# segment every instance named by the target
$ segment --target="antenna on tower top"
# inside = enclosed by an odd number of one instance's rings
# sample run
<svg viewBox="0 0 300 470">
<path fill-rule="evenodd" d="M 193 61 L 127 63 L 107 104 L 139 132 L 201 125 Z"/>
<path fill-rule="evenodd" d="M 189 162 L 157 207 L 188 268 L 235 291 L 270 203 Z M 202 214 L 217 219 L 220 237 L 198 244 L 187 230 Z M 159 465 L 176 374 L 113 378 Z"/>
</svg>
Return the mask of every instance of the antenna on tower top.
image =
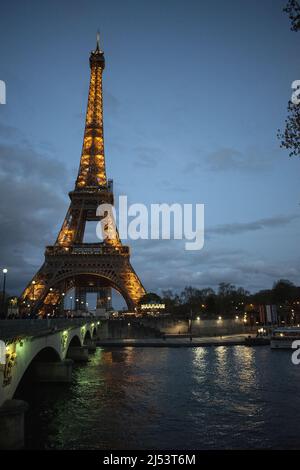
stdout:
<svg viewBox="0 0 300 470">
<path fill-rule="evenodd" d="M 100 33 L 98 29 L 96 37 L 96 50 L 100 50 Z"/>
</svg>

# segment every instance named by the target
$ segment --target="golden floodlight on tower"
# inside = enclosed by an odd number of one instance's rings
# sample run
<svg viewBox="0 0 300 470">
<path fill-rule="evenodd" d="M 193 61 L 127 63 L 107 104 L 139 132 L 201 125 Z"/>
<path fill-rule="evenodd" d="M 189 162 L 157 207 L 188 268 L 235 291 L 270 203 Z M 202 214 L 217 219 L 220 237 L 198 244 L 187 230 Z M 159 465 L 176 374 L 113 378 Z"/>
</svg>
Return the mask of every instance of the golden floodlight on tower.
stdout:
<svg viewBox="0 0 300 470">
<path fill-rule="evenodd" d="M 122 294 L 127 304 L 129 310 L 134 310 L 138 302 L 146 292 L 131 264 L 129 247 L 122 244 L 117 230 L 113 231 L 114 237 L 107 236 L 112 230 L 114 221 L 108 216 L 103 229 L 103 241 L 95 243 L 84 243 L 84 235 L 87 221 L 100 221 L 96 213 L 97 207 L 102 204 L 114 204 L 113 187 L 112 180 L 107 179 L 105 163 L 103 120 L 103 102 L 102 77 L 105 66 L 104 52 L 100 48 L 100 36 L 98 31 L 96 47 L 91 53 L 89 59 L 91 72 L 83 142 L 79 168 L 74 189 L 69 193 L 70 205 L 65 218 L 54 245 L 46 247 L 44 263 L 27 286 L 21 296 L 23 314 L 38 314 L 44 316 L 49 313 L 53 314 L 53 308 L 61 310 L 64 308 L 64 294 L 71 289 L 76 289 L 74 298 L 79 300 L 71 308 L 80 309 L 82 305 L 86 309 L 86 293 L 91 292 L 98 292 L 105 288 L 114 288 Z"/>
</svg>

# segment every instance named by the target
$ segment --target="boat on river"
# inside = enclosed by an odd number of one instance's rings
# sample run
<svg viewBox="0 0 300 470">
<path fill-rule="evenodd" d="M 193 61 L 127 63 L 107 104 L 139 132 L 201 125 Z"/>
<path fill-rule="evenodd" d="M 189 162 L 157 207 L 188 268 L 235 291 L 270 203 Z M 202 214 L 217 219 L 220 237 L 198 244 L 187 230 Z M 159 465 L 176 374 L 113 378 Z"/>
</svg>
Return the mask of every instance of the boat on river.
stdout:
<svg viewBox="0 0 300 470">
<path fill-rule="evenodd" d="M 292 349 L 292 345 L 294 341 L 298 340 L 300 346 L 300 327 L 282 327 L 280 328 L 275 328 L 272 333 L 271 337 L 270 346 L 271 344 L 271 349 Z"/>
</svg>

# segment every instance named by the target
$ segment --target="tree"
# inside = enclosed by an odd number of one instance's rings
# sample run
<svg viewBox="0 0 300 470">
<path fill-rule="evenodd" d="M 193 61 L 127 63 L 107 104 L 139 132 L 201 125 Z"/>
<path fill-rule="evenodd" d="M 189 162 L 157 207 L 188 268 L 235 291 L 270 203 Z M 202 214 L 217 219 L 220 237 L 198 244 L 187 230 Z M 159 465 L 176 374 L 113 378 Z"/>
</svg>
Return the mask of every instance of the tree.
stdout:
<svg viewBox="0 0 300 470">
<path fill-rule="evenodd" d="M 251 296 L 251 303 L 259 305 L 262 304 L 270 304 L 272 303 L 272 299 L 273 291 L 271 290 L 261 290 Z"/>
<path fill-rule="evenodd" d="M 291 101 L 289 101 L 287 109 L 288 113 L 287 119 L 285 121 L 285 128 L 282 132 L 279 128 L 278 131 L 277 136 L 281 143 L 280 147 L 289 150 L 289 156 L 300 156 L 300 113 L 299 104 L 295 104 Z M 291 30 L 297 32 L 300 28 L 300 6 L 297 0 L 289 0 L 284 10 L 288 14 L 291 21 Z"/>
<path fill-rule="evenodd" d="M 288 116 L 285 122 L 285 127 L 284 131 L 278 130 L 277 136 L 281 143 L 280 147 L 289 150 L 289 156 L 300 156 L 300 106 L 289 101 L 288 108 Z"/>
<path fill-rule="evenodd" d="M 285 303 L 289 303 L 293 301 L 296 296 L 296 287 L 291 281 L 282 279 L 278 281 L 273 285 L 272 299 L 275 304 Z"/>
<path fill-rule="evenodd" d="M 283 11 L 287 13 L 288 14 L 291 21 L 291 30 L 297 32 L 300 28 L 300 6 L 297 0 L 289 0 L 286 6 Z"/>
<path fill-rule="evenodd" d="M 188 286 L 182 291 L 180 296 L 181 298 L 182 303 L 186 305 L 188 310 L 193 310 L 197 309 L 199 310 L 202 303 L 202 300 L 201 291 L 198 289 Z"/>
<path fill-rule="evenodd" d="M 225 283 L 223 282 L 219 284 L 218 293 L 218 302 L 217 300 L 218 308 L 218 313 L 224 315 L 228 315 L 233 310 L 232 308 L 233 298 L 236 290 L 235 286 L 229 283 Z"/>
<path fill-rule="evenodd" d="M 162 300 L 166 307 L 166 311 L 173 314 L 177 306 L 180 305 L 180 300 L 179 296 L 170 289 L 166 290 L 163 290 L 162 293 Z"/>
<path fill-rule="evenodd" d="M 160 303 L 161 301 L 161 299 L 156 293 L 150 292 L 148 293 L 147 293 L 140 299 L 139 303 L 140 305 L 146 303 L 146 304 L 152 302 Z"/>
</svg>

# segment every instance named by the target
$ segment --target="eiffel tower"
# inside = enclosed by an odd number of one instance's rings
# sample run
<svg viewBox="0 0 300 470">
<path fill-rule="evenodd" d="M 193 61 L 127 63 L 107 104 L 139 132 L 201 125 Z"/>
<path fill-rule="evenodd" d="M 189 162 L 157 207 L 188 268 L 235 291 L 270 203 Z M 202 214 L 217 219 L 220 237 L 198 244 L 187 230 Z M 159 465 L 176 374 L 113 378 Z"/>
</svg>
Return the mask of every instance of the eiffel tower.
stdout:
<svg viewBox="0 0 300 470">
<path fill-rule="evenodd" d="M 123 245 L 116 229 L 113 237 L 109 236 L 112 226 L 112 220 L 106 217 L 106 223 L 102 224 L 103 232 L 103 240 L 96 243 L 84 243 L 84 235 L 87 221 L 99 221 L 96 212 L 97 207 L 102 203 L 114 204 L 113 187 L 112 180 L 108 180 L 106 176 L 104 148 L 103 117 L 102 75 L 105 67 L 105 61 L 104 54 L 99 45 L 98 33 L 96 49 L 91 52 L 89 61 L 91 72 L 83 144 L 78 174 L 74 190 L 69 193 L 70 205 L 65 218 L 54 245 L 46 247 L 44 263 L 24 290 L 21 296 L 21 313 L 44 316 L 64 309 L 64 298 L 69 289 L 75 289 L 75 295 L 72 309 L 78 310 L 86 306 L 86 293 L 95 292 L 101 297 L 105 291 L 108 296 L 112 288 L 116 289 L 122 295 L 126 302 L 129 310 L 133 310 L 141 297 L 145 294 L 145 290 L 130 263 L 130 252 L 129 247 Z"/>
</svg>

